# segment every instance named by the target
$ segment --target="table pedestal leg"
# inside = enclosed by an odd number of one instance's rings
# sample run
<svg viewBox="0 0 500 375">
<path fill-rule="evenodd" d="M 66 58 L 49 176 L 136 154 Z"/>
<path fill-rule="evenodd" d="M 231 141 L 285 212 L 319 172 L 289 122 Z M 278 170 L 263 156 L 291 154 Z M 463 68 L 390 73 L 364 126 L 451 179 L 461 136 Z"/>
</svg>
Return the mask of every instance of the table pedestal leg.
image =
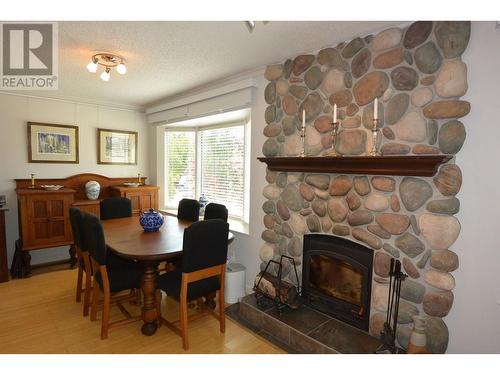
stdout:
<svg viewBox="0 0 500 375">
<path fill-rule="evenodd" d="M 147 263 L 145 266 L 145 270 L 142 279 L 141 286 L 144 298 L 142 310 L 142 316 L 144 323 L 141 330 L 144 335 L 150 336 L 156 333 L 158 325 L 158 316 L 155 293 L 156 289 L 156 283 L 157 263 Z"/>
<path fill-rule="evenodd" d="M 216 306 L 216 302 L 215 301 L 216 297 L 216 293 L 214 292 L 207 294 L 205 297 L 206 300 L 205 303 L 210 309 L 214 310 Z"/>
</svg>

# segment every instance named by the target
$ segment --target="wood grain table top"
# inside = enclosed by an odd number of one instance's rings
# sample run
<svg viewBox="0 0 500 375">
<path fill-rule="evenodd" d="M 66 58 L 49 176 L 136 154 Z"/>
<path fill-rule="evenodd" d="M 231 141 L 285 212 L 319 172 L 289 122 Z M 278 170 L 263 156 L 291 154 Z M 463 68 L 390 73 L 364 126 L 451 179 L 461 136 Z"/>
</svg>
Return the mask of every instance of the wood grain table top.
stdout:
<svg viewBox="0 0 500 375">
<path fill-rule="evenodd" d="M 107 246 L 111 251 L 124 258 L 142 261 L 160 261 L 178 257 L 182 252 L 184 229 L 192 224 L 192 222 L 179 220 L 175 217 L 165 215 L 163 224 L 159 231 L 155 232 L 145 232 L 139 222 L 138 216 L 117 219 L 105 220 L 102 221 Z M 228 242 L 232 242 L 234 236 L 230 231 L 228 237 Z"/>
</svg>

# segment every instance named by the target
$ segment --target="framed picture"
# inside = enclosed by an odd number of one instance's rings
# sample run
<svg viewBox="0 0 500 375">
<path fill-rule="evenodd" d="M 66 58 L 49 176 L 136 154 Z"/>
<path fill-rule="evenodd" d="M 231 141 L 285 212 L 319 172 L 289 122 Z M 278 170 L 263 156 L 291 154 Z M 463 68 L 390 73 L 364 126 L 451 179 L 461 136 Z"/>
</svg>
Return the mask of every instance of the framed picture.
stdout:
<svg viewBox="0 0 500 375">
<path fill-rule="evenodd" d="M 137 164 L 137 152 L 138 134 L 137 132 L 106 129 L 102 129 L 98 129 L 98 164 L 112 164 L 135 165 Z"/>
<path fill-rule="evenodd" d="M 52 124 L 32 122 L 28 122 L 27 126 L 28 140 L 28 158 L 30 163 L 79 163 L 79 151 L 78 126 Z"/>
</svg>

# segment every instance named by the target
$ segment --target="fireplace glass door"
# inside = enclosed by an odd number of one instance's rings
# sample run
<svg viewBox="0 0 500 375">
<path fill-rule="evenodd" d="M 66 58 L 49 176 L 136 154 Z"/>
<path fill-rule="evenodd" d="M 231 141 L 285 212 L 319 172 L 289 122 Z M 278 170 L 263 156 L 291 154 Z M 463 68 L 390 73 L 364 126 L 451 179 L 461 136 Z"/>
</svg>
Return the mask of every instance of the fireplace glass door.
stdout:
<svg viewBox="0 0 500 375">
<path fill-rule="evenodd" d="M 351 264 L 336 258 L 324 255 L 315 254 L 310 257 L 309 280 L 311 287 L 322 293 L 360 307 L 362 306 L 362 298 L 363 276 L 362 271 L 354 267 Z"/>
<path fill-rule="evenodd" d="M 302 273 L 302 296 L 306 304 L 324 313 L 364 330 L 368 330 L 369 324 L 373 259 L 373 250 L 362 245 L 344 238 L 322 234 L 306 234 L 304 238 Z"/>
</svg>

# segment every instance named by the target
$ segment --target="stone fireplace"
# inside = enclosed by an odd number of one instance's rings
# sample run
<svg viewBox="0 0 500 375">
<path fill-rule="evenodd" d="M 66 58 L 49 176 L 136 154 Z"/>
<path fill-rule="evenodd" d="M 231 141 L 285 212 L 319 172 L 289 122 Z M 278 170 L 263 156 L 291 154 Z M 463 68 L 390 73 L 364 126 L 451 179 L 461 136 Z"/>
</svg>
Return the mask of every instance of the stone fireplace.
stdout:
<svg viewBox="0 0 500 375">
<path fill-rule="evenodd" d="M 269 259 L 278 259 L 281 254 L 291 255 L 302 268 L 302 280 L 314 301 L 323 284 L 321 277 L 325 277 L 344 292 L 340 299 L 338 290 L 322 291 L 351 306 L 358 316 L 361 312 L 360 300 L 367 296 L 370 300 L 363 314 L 366 318 L 358 326 L 377 338 L 382 328 L 387 308 L 389 266 L 391 258 L 398 258 L 409 277 L 403 282 L 398 323 L 397 345 L 407 348 L 413 314 L 425 315 L 427 319 L 428 352 L 445 353 L 450 335 L 444 319 L 452 307 L 455 282 L 452 272 L 458 268 L 458 249 L 451 248 L 460 233 L 460 224 L 454 215 L 459 211 L 460 203 L 456 196 L 462 184 L 461 171 L 452 158 L 432 175 L 417 174 L 409 176 L 403 167 L 388 174 L 364 172 L 318 173 L 317 169 L 289 170 L 267 170 L 265 188 L 263 245 L 260 249 L 261 269 Z M 332 148 L 331 123 L 333 104 L 337 104 L 341 123 L 335 146 L 336 152 L 346 158 L 365 157 L 372 147 L 371 129 L 374 99 L 379 98 L 379 114 L 381 128 L 377 142 L 383 157 L 400 156 L 414 159 L 424 155 L 455 155 L 461 150 L 466 134 L 465 126 L 459 119 L 470 111 L 470 103 L 459 99 L 467 91 L 467 66 L 460 60 L 470 38 L 470 22 L 416 22 L 404 28 L 392 28 L 376 34 L 362 37 L 266 67 L 265 77 L 269 81 L 264 94 L 268 105 L 265 115 L 263 154 L 266 158 L 299 156 L 302 150 L 300 134 L 302 109 L 306 109 L 305 157 L 322 157 Z M 357 250 L 350 250 L 334 256 L 322 253 L 315 258 L 304 257 L 309 251 L 306 246 L 326 236 L 352 242 L 372 251 L 373 267 L 365 275 L 351 258 L 350 268 L 343 263 L 345 256 L 353 258 Z M 352 285 L 337 281 L 330 273 L 339 270 L 349 275 Z M 310 268 L 317 268 L 326 275 L 310 279 Z M 358 292 L 370 284 L 371 291 Z M 288 274 L 291 268 L 285 266 L 284 275 Z M 336 163 L 325 157 L 324 163 Z M 365 286 L 365 277 L 372 277 Z"/>
<path fill-rule="evenodd" d="M 340 237 L 320 234 L 306 234 L 304 238 L 302 278 L 302 295 L 304 303 L 318 310 L 363 330 L 368 331 L 370 311 L 372 277 L 373 257 L 373 251 L 365 246 Z"/>
</svg>

